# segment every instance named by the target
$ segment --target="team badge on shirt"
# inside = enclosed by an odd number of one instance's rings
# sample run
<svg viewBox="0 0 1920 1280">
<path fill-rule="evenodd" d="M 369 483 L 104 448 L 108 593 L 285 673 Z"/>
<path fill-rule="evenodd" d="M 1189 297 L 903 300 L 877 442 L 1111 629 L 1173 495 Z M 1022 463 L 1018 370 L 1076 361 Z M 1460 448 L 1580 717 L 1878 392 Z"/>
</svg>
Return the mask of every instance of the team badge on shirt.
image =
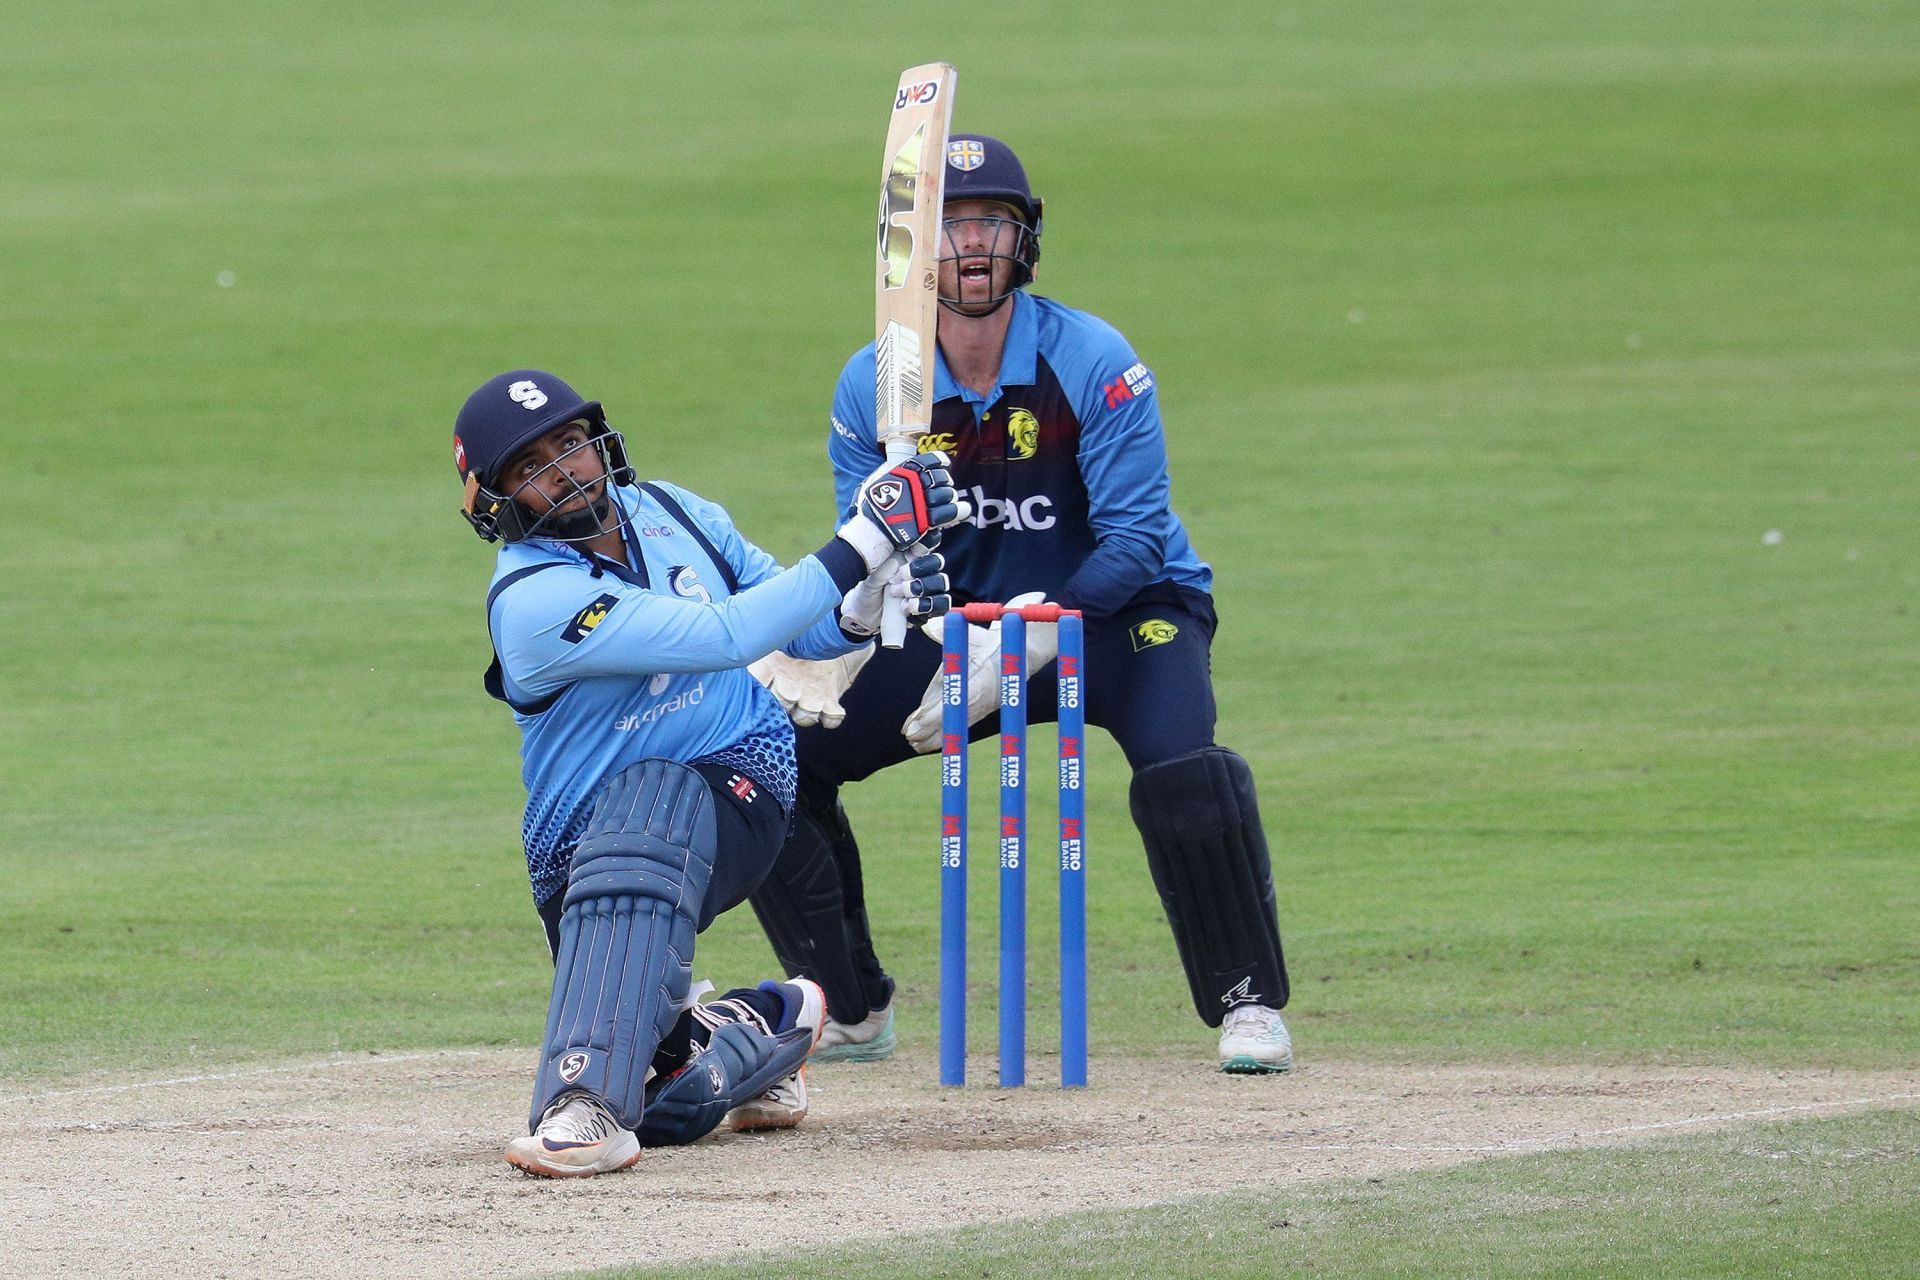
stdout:
<svg viewBox="0 0 1920 1280">
<path fill-rule="evenodd" d="M 578 644 L 601 623 L 618 600 L 617 596 L 610 594 L 602 594 L 572 618 L 560 637 L 568 643 Z"/>
<path fill-rule="evenodd" d="M 1009 461 L 1032 458 L 1038 450 L 1039 425 L 1034 415 L 1026 409 L 1016 408 L 1010 411 L 1007 423 L 1008 438 L 1007 457 Z"/>
<path fill-rule="evenodd" d="M 707 603 L 713 603 L 713 598 L 707 587 L 701 582 L 697 570 L 691 566 L 674 566 L 669 569 L 668 578 L 671 589 L 677 595 Z"/>
<path fill-rule="evenodd" d="M 1176 625 L 1161 619 L 1149 619 L 1134 626 L 1131 630 L 1132 647 L 1136 652 L 1152 647 L 1169 643 L 1177 636 L 1179 629 Z"/>
</svg>

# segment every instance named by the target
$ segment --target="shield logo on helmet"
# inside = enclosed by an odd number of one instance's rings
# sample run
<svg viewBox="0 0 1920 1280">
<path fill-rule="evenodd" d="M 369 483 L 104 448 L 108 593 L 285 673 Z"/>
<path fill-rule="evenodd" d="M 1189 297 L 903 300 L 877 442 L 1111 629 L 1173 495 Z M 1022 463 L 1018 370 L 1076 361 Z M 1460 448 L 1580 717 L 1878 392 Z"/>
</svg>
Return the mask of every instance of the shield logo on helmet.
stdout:
<svg viewBox="0 0 1920 1280">
<path fill-rule="evenodd" d="M 984 148 L 981 143 L 975 140 L 955 140 L 948 143 L 948 163 L 954 168 L 963 172 L 968 172 L 979 168 L 985 161 Z"/>
</svg>

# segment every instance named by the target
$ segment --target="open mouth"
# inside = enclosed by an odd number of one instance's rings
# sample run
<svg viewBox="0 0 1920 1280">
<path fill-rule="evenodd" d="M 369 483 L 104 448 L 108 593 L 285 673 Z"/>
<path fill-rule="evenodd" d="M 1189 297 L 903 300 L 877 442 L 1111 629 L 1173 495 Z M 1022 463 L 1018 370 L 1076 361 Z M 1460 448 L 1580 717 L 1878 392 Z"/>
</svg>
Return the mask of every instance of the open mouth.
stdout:
<svg viewBox="0 0 1920 1280">
<path fill-rule="evenodd" d="M 959 265 L 958 275 L 963 284 L 989 284 L 992 276 L 991 263 L 989 259 L 980 258 L 965 260 Z"/>
</svg>

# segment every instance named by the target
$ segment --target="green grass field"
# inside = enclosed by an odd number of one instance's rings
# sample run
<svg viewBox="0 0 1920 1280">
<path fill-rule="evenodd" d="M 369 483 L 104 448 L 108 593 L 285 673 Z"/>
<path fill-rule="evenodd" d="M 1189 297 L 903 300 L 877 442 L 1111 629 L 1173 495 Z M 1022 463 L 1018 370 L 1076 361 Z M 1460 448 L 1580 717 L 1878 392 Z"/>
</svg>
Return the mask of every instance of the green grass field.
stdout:
<svg viewBox="0 0 1920 1280">
<path fill-rule="evenodd" d="M 0 1076 L 10 1087 L 352 1049 L 533 1043 L 548 979 L 517 846 L 520 789 L 512 721 L 480 692 L 489 553 L 460 522 L 447 439 L 461 397 L 500 368 L 544 365 L 606 402 L 643 469 L 716 498 L 770 551 L 798 556 L 828 529 L 825 406 L 842 359 L 870 333 L 870 192 L 886 88 L 907 62 L 945 56 L 961 67 L 958 124 L 1013 140 L 1050 205 L 1040 289 L 1115 321 L 1157 373 L 1180 511 L 1219 575 L 1221 738 L 1253 761 L 1274 845 L 1300 1056 L 1910 1066 L 1920 1040 L 1919 567 L 1912 538 L 1920 493 L 1920 18 L 1909 4 L 1422 2 L 1416 5 L 984 6 L 954 29 L 884 7 L 502 6 L 49 5 L 19 15 L 1 56 L 10 160 L 0 175 L 12 561 L 0 602 Z M 1095 1052 L 1207 1057 L 1128 821 L 1119 754 L 1096 743 L 1092 819 Z M 932 1050 L 934 780 L 925 760 L 851 792 L 882 951 L 901 980 L 907 1052 Z M 769 970 L 771 956 L 745 912 L 705 937 L 701 967 L 723 982 Z M 1045 878 L 1035 881 L 1035 947 L 1049 945 Z"/>
</svg>

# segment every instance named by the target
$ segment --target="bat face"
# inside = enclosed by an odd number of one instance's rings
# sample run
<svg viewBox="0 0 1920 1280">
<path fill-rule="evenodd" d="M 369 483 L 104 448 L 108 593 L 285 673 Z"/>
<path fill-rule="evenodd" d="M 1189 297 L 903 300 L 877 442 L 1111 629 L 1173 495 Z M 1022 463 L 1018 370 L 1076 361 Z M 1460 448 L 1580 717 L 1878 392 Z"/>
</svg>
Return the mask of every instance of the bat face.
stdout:
<svg viewBox="0 0 1920 1280">
<path fill-rule="evenodd" d="M 897 290 L 904 286 L 915 255 L 916 239 L 912 216 L 915 209 L 921 180 L 927 125 L 923 122 L 892 157 L 882 187 L 880 212 L 879 245 L 883 290 Z"/>
<path fill-rule="evenodd" d="M 901 78 L 892 103 L 880 185 L 876 253 L 876 433 L 883 444 L 922 433 L 930 423 L 938 291 L 940 223 L 946 146 L 957 75 L 950 65 L 935 63 L 907 69 Z"/>
</svg>

